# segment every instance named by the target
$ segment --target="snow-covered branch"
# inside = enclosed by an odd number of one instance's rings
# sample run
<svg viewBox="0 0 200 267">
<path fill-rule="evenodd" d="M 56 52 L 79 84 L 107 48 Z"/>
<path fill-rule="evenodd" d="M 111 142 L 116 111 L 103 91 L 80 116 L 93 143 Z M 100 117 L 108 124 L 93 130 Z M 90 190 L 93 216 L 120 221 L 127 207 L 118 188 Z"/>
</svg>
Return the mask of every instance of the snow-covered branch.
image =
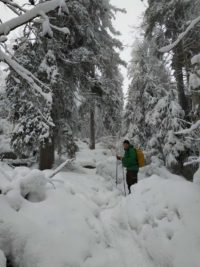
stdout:
<svg viewBox="0 0 200 267">
<path fill-rule="evenodd" d="M 41 12 L 47 13 L 51 11 L 57 9 L 55 8 L 63 9 L 63 11 L 66 11 L 67 9 L 66 5 L 64 0 L 52 0 L 39 4 L 30 10 L 21 15 L 6 22 L 1 24 L 0 27 L 0 36 L 2 35 L 6 35 L 11 31 L 31 21 L 35 18 L 39 16 L 41 16 Z"/>
<path fill-rule="evenodd" d="M 58 165 L 58 169 L 57 167 L 54 171 L 48 178 L 49 179 L 53 178 L 56 174 L 60 172 L 66 165 L 73 162 L 75 160 L 73 159 L 68 159 L 64 162 L 59 166 Z"/>
<path fill-rule="evenodd" d="M 16 14 L 19 15 L 21 15 L 20 11 L 21 12 L 26 12 L 27 10 L 22 7 L 18 4 L 10 0 L 0 0 L 0 2 L 1 2 L 5 5 L 12 11 Z"/>
<path fill-rule="evenodd" d="M 189 134 L 194 131 L 198 129 L 199 127 L 200 129 L 200 120 L 197 121 L 197 122 L 193 124 L 190 128 L 180 131 L 175 134 L 179 135 L 184 134 Z"/>
<path fill-rule="evenodd" d="M 16 61 L 11 58 L 11 57 L 7 55 L 0 49 L 0 61 L 4 61 L 7 64 L 20 76 L 29 84 L 31 88 L 32 88 L 43 97 L 47 102 L 52 103 L 52 97 L 50 93 L 46 93 L 42 90 L 41 86 L 46 88 L 49 89 L 29 71 L 22 66 Z"/>
<path fill-rule="evenodd" d="M 200 16 L 198 17 L 192 21 L 185 31 L 179 35 L 176 41 L 175 41 L 171 44 L 166 46 L 159 49 L 159 52 L 164 53 L 170 52 L 173 48 L 177 46 L 182 39 L 187 35 L 189 31 L 193 29 L 196 25 L 197 24 L 200 22 Z"/>
<path fill-rule="evenodd" d="M 200 158 L 196 158 L 198 159 L 194 159 L 190 161 L 184 163 L 184 166 L 186 166 L 200 163 Z"/>
</svg>

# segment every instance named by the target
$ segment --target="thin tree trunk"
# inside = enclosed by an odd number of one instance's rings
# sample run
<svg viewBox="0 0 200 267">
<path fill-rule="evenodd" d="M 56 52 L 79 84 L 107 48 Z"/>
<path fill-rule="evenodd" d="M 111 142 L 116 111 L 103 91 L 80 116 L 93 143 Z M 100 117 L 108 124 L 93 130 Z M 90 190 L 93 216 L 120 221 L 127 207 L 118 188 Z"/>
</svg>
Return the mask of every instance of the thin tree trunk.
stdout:
<svg viewBox="0 0 200 267">
<path fill-rule="evenodd" d="M 90 108 L 90 149 L 93 150 L 95 149 L 95 104 L 94 101 Z"/>
<path fill-rule="evenodd" d="M 51 143 L 47 140 L 42 144 L 40 146 L 40 157 L 39 168 L 40 170 L 51 169 L 53 167 L 54 161 L 54 143 L 53 139 Z"/>
<path fill-rule="evenodd" d="M 185 112 L 186 116 L 187 116 L 189 112 L 188 108 L 189 109 L 187 97 L 186 98 L 184 87 L 184 79 L 183 75 L 182 60 L 180 52 L 181 47 L 177 46 L 175 50 L 174 60 L 174 64 L 175 76 L 177 85 L 178 97 L 179 103 L 182 108 Z"/>
</svg>

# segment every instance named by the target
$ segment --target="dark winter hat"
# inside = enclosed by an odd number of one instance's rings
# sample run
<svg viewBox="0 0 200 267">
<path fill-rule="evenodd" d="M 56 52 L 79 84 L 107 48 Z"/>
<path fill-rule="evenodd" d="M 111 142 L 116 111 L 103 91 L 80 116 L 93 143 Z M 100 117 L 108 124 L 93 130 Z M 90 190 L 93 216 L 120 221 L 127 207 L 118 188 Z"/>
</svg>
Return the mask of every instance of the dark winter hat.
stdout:
<svg viewBox="0 0 200 267">
<path fill-rule="evenodd" d="M 127 144 L 130 145 L 130 142 L 128 140 L 124 140 L 123 144 Z"/>
</svg>

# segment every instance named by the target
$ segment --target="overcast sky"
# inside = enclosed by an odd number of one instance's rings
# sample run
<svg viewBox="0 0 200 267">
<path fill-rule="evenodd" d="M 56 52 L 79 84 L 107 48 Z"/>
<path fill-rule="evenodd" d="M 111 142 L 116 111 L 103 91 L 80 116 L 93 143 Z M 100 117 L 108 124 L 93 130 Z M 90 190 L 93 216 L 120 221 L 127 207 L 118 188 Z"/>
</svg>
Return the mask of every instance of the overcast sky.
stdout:
<svg viewBox="0 0 200 267">
<path fill-rule="evenodd" d="M 130 60 L 131 46 L 133 43 L 135 37 L 138 36 L 138 28 L 141 23 L 142 14 L 144 13 L 145 7 L 145 3 L 140 0 L 110 0 L 112 4 L 116 6 L 121 8 L 125 8 L 128 12 L 126 14 L 120 13 L 119 12 L 116 18 L 116 21 L 114 21 L 115 28 L 119 30 L 122 34 L 121 38 L 120 38 L 124 45 L 124 51 L 122 51 L 121 57 L 128 63 Z M 122 70 L 124 77 L 124 90 L 125 94 L 126 94 L 128 87 L 127 69 L 122 68 Z"/>
<path fill-rule="evenodd" d="M 138 33 L 137 28 L 140 24 L 142 15 L 145 9 L 145 3 L 140 0 L 110 0 L 112 4 L 116 6 L 121 8 L 125 8 L 128 12 L 126 14 L 122 13 L 118 13 L 114 22 L 115 28 L 120 31 L 122 35 L 121 36 L 120 38 L 124 45 L 124 50 L 121 55 L 121 56 L 125 61 L 129 62 L 130 58 L 131 46 L 134 40 Z M 11 17 L 12 13 L 8 11 L 8 10 L 4 5 L 0 4 L 0 18 L 4 21 Z M 127 92 L 128 82 L 126 69 L 123 68 L 122 71 L 125 78 L 124 85 L 124 89 L 125 93 Z M 17 2 L 21 2 L 25 0 L 23 0 L 17 0 Z"/>
</svg>

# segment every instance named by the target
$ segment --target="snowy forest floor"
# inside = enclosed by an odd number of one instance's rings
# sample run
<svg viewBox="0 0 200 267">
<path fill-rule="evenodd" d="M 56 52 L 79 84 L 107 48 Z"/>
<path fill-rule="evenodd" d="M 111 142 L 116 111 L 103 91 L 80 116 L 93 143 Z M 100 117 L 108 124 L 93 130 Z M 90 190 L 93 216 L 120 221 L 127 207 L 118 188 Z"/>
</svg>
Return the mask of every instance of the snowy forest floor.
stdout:
<svg viewBox="0 0 200 267">
<path fill-rule="evenodd" d="M 12 169 L 5 164 L 1 164 L 0 185 L 3 194 L 0 195 L 0 267 L 6 267 L 6 258 L 12 263 L 12 267 L 135 267 L 200 267 L 200 261 L 200 186 L 186 181 L 182 178 L 171 174 L 163 167 L 152 165 L 145 167 L 140 173 L 140 180 L 138 184 L 132 187 L 132 194 L 125 197 L 123 190 L 122 168 L 118 165 L 119 173 L 119 184 L 117 189 L 115 183 L 116 161 L 110 150 L 98 145 L 96 151 L 90 151 L 85 143 L 80 143 L 80 150 L 71 170 L 67 169 L 56 175 L 52 180 L 54 187 L 46 178 L 52 171 L 41 172 L 24 167 Z M 83 166 L 93 166 L 95 169 L 88 169 Z"/>
</svg>

